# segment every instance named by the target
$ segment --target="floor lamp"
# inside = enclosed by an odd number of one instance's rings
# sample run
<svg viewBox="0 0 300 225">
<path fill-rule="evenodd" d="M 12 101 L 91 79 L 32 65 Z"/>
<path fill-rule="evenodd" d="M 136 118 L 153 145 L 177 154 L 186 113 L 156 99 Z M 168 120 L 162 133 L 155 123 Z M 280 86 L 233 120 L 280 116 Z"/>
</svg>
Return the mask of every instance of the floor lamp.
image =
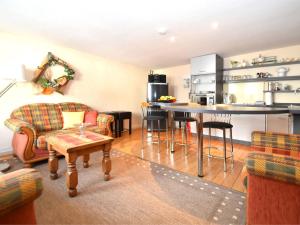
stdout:
<svg viewBox="0 0 300 225">
<path fill-rule="evenodd" d="M 1 67 L 0 69 L 0 73 L 6 74 L 4 75 L 7 77 L 3 78 L 0 77 L 0 80 L 9 80 L 10 82 L 9 84 L 0 91 L 0 98 L 6 93 L 15 85 L 19 82 L 24 82 L 26 81 L 24 73 L 24 67 L 22 66 L 19 71 L 17 71 L 14 69 L 7 70 L 1 71 Z M 0 173 L 7 171 L 10 167 L 10 165 L 9 163 L 4 161 L 0 161 Z"/>
</svg>

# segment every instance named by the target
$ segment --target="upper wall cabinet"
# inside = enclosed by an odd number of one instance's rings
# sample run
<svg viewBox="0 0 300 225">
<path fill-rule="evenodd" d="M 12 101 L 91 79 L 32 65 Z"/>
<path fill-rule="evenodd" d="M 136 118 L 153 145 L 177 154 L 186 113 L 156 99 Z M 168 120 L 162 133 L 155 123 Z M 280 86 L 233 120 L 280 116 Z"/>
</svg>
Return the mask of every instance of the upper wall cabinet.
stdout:
<svg viewBox="0 0 300 225">
<path fill-rule="evenodd" d="M 192 58 L 191 61 L 191 75 L 209 74 L 213 74 L 216 73 L 216 59 L 217 55 L 215 54 L 209 54 L 211 55 L 206 55 Z"/>
</svg>

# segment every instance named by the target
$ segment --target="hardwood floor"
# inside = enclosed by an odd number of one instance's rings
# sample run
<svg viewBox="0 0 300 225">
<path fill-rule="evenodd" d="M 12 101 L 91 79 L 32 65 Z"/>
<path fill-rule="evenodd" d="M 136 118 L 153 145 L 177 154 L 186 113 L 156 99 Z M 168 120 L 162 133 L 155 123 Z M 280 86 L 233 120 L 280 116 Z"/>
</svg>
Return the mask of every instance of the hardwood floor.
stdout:
<svg viewBox="0 0 300 225">
<path fill-rule="evenodd" d="M 158 144 L 147 143 L 145 137 L 144 148 L 142 151 L 141 134 L 141 129 L 135 129 L 130 136 L 127 132 L 123 133 L 121 138 L 116 138 L 113 142 L 112 148 L 129 154 L 135 155 L 143 159 L 158 163 L 182 172 L 197 176 L 197 158 L 196 149 L 197 145 L 196 140 L 196 136 L 189 134 L 188 139 L 189 146 L 187 155 L 185 155 L 184 147 L 177 144 L 175 146 L 175 153 L 170 153 L 170 150 L 167 149 L 166 142 L 163 142 L 158 150 Z M 243 181 L 245 174 L 244 167 L 244 160 L 246 156 L 250 151 L 250 147 L 245 145 L 238 144 L 234 144 L 234 163 L 232 168 L 231 165 L 230 159 L 227 160 L 227 172 L 223 172 L 223 159 L 204 157 L 204 175 L 203 179 L 238 191 L 245 192 L 245 189 L 243 185 Z M 181 132 L 177 129 L 174 141 L 181 142 Z M 222 141 L 214 140 L 212 142 L 212 146 L 217 146 L 221 148 L 223 144 Z M 1 160 L 12 158 L 11 154 L 6 156 L 0 156 Z M 208 145 L 208 139 L 204 137 L 204 147 Z M 221 156 L 222 152 L 221 150 L 212 152 Z M 160 139 L 165 140 L 165 135 L 163 132 Z M 148 141 L 152 140 L 148 137 Z M 229 152 L 229 145 L 227 145 L 228 149 Z M 146 138 L 146 131 L 145 133 L 144 132 Z"/>
<path fill-rule="evenodd" d="M 135 129 L 130 136 L 126 131 L 121 137 L 114 140 L 112 148 L 129 154 L 135 155 L 143 159 L 158 163 L 174 169 L 180 171 L 196 176 L 197 176 L 197 170 L 196 137 L 190 134 L 189 133 L 188 140 L 189 146 L 187 155 L 185 154 L 183 146 L 176 144 L 175 147 L 175 153 L 171 153 L 167 148 L 166 142 L 163 142 L 158 150 L 158 144 L 147 143 L 145 137 L 144 147 L 142 150 L 141 135 L 141 129 Z M 249 146 L 238 144 L 234 144 L 234 165 L 231 164 L 231 159 L 227 159 L 227 172 L 223 172 L 223 159 L 204 157 L 204 175 L 203 179 L 238 191 L 245 192 L 245 189 L 243 185 L 243 180 L 245 175 L 244 166 L 244 159 L 250 150 Z M 212 146 L 217 146 L 221 148 L 223 144 L 222 141 L 214 140 L 212 142 Z M 178 129 L 175 136 L 175 140 L 181 142 L 181 133 Z M 221 156 L 222 150 L 214 151 L 215 156 L 217 154 Z M 208 139 L 204 138 L 204 147 L 208 145 Z M 160 139 L 165 140 L 165 135 L 163 132 Z M 229 145 L 227 145 L 228 151 L 228 156 L 230 153 Z M 152 140 L 148 137 L 148 141 Z M 148 133 L 149 136 L 152 133 Z M 146 138 L 146 131 L 145 136 Z"/>
</svg>

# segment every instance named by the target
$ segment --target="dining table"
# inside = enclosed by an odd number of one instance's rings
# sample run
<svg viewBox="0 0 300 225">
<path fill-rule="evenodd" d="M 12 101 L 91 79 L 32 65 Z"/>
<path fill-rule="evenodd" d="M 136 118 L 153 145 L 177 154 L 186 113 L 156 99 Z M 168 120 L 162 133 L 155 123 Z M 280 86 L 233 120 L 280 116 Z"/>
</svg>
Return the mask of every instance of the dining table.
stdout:
<svg viewBox="0 0 300 225">
<path fill-rule="evenodd" d="M 210 114 L 230 114 L 228 115 L 235 114 L 259 114 L 263 115 L 274 114 L 282 114 L 289 113 L 289 108 L 273 107 L 268 107 L 258 106 L 260 107 L 239 106 L 223 104 L 209 105 L 189 104 L 179 105 L 181 104 L 175 105 L 170 104 L 166 105 L 161 105 L 161 108 L 171 112 L 171 152 L 174 153 L 174 119 L 173 121 L 174 116 L 174 112 L 187 112 L 192 113 L 196 115 L 197 125 L 197 145 L 198 177 L 204 177 L 203 168 L 203 113 Z"/>
</svg>

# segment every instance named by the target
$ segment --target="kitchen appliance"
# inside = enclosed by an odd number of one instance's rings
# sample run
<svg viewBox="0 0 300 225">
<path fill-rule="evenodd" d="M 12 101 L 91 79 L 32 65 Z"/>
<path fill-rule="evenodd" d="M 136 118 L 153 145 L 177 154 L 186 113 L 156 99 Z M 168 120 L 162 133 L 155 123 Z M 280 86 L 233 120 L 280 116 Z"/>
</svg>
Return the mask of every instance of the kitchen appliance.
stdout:
<svg viewBox="0 0 300 225">
<path fill-rule="evenodd" d="M 271 91 L 266 91 L 264 94 L 265 100 L 265 104 L 269 106 L 272 105 L 273 105 L 273 92 Z"/>
<path fill-rule="evenodd" d="M 168 96 L 168 84 L 166 83 L 148 83 L 147 90 L 147 101 L 150 102 L 158 102 L 158 99 L 162 96 Z"/>
<path fill-rule="evenodd" d="M 190 98 L 191 100 L 191 102 L 197 103 L 201 105 L 213 105 L 215 102 L 215 94 L 213 93 L 200 93 L 198 94 L 191 94 Z"/>
<path fill-rule="evenodd" d="M 166 75 L 164 74 L 149 74 L 148 77 L 148 83 L 166 83 Z"/>
<path fill-rule="evenodd" d="M 147 88 L 147 101 L 151 103 L 152 102 L 158 102 L 158 99 L 162 96 L 168 96 L 168 84 L 166 83 L 148 83 Z M 166 111 L 159 108 L 161 107 L 157 106 L 154 106 L 150 108 L 149 108 L 147 114 L 153 116 L 162 116 L 167 117 L 168 115 Z M 160 131 L 162 131 L 166 130 L 166 122 L 167 121 L 163 120 L 161 121 L 160 122 Z M 158 125 L 157 121 L 154 121 L 153 124 L 153 130 L 156 131 L 158 130 Z M 148 131 L 151 131 L 151 122 L 149 121 L 147 121 L 147 127 Z"/>
</svg>

